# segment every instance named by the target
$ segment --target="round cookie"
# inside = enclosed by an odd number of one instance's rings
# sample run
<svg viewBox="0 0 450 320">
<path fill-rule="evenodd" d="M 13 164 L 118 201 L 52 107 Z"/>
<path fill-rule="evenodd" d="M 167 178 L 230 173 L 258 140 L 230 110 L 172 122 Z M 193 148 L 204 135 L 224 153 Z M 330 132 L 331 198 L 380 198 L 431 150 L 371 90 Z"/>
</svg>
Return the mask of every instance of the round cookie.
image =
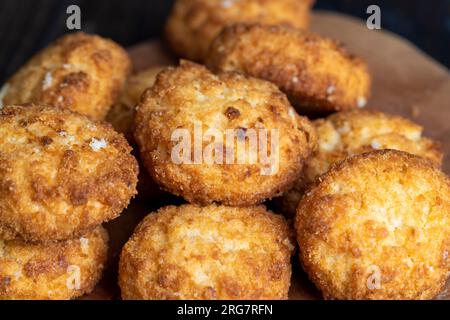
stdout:
<svg viewBox="0 0 450 320">
<path fill-rule="evenodd" d="M 450 180 L 427 160 L 404 152 L 391 150 L 381 150 L 351 157 L 332 167 L 302 199 L 297 210 L 296 227 L 302 265 L 326 299 L 430 299 L 437 295 L 446 283 L 450 262 L 449 254 L 450 246 Z"/>
<path fill-rule="evenodd" d="M 287 299 L 290 284 L 291 270 L 290 258 L 293 250 L 288 226 L 283 217 L 269 212 L 263 206 L 240 208 L 211 205 L 206 207 L 201 207 L 194 205 L 184 205 L 179 207 L 171 206 L 162 208 L 156 213 L 148 215 L 138 227 L 132 237 L 125 246 L 122 252 L 119 265 L 119 282 L 123 299 L 209 299 L 218 300 L 231 299 Z"/>
<path fill-rule="evenodd" d="M 215 72 L 226 71 L 235 71 L 270 81 L 278 85 L 281 90 L 286 93 L 291 102 L 301 114 L 308 114 L 315 115 L 364 107 L 369 97 L 370 92 L 371 80 L 366 64 L 359 58 L 349 54 L 341 44 L 334 40 L 292 28 L 281 26 L 265 26 L 257 24 L 238 24 L 227 28 L 214 40 L 207 61 L 207 66 Z"/>
<path fill-rule="evenodd" d="M 85 117 L 68 110 L 34 105 L 26 106 L 11 106 L 3 108 L 0 112 L 0 238 L 9 239 L 17 237 L 31 241 L 65 240 L 76 236 L 80 236 L 103 222 L 117 217 L 127 205 L 136 192 L 138 168 L 135 158 L 130 154 L 131 148 L 122 135 L 115 132 L 111 126 L 94 122 Z"/>
<path fill-rule="evenodd" d="M 41 244 L 34 244 L 26 243 L 20 240 L 4 241 L 0 240 L 0 300 L 65 300 L 79 297 L 92 291 L 97 283 L 101 279 L 103 267 L 107 260 L 108 240 L 108 235 L 104 227 L 98 227 L 81 238 L 66 241 Z"/>
<path fill-rule="evenodd" d="M 5 105 L 29 103 L 43 104 L 72 110 L 88 116 L 95 120 L 102 120 L 118 97 L 131 68 L 131 63 L 126 51 L 114 42 L 97 36 L 80 33 L 72 33 L 61 38 L 36 55 L 17 72 L 7 83 L 4 87 L 3 98 L 0 102 L 0 106 Z"/>
<path fill-rule="evenodd" d="M 147 169 L 156 181 L 169 192 L 183 197 L 191 203 L 209 204 L 214 202 L 230 205 L 253 205 L 281 194 L 289 189 L 300 174 L 304 161 L 312 152 L 316 144 L 316 135 L 313 127 L 307 119 L 297 115 L 285 96 L 275 85 L 265 81 L 232 73 L 224 73 L 216 76 L 202 66 L 183 61 L 178 68 L 170 68 L 160 73 L 154 86 L 144 94 L 138 109 L 135 121 L 135 138 L 139 146 L 141 157 Z"/>
<path fill-rule="evenodd" d="M 312 156 L 305 164 L 302 177 L 296 182 L 293 189 L 277 200 L 278 207 L 289 216 L 294 216 L 299 202 L 307 187 L 321 175 L 328 171 L 331 165 L 354 155 L 379 149 L 393 149 L 403 151 L 423 157 L 431 161 L 437 166 L 441 166 L 443 158 L 439 143 L 422 136 L 423 127 L 404 118 L 371 110 L 356 110 L 336 113 L 324 119 L 316 119 L 313 123 L 317 130 L 318 138 L 318 148 Z"/>
<path fill-rule="evenodd" d="M 241 22 L 250 22 L 271 25 L 281 24 L 303 29 L 309 27 L 310 15 L 310 9 L 314 1 L 309 0 L 227 0 L 177 0 L 175 4 L 166 26 L 166 37 L 172 49 L 178 56 L 195 61 L 201 61 L 206 58 L 210 44 L 217 34 L 226 26 Z"/>
</svg>

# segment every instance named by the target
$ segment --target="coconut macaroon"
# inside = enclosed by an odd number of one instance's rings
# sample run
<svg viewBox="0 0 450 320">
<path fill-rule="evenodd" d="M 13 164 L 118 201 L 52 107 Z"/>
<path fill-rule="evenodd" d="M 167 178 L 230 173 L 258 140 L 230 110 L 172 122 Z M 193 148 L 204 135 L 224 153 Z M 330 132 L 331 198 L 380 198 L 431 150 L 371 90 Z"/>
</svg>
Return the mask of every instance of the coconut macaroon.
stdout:
<svg viewBox="0 0 450 320">
<path fill-rule="evenodd" d="M 111 106 L 116 100 L 122 88 L 130 69 L 131 63 L 126 51 L 114 42 L 92 35 L 81 33 L 73 33 L 60 38 L 53 44 L 36 55 L 17 72 L 12 78 L 7 81 L 2 101 L 3 105 L 30 103 L 44 104 L 69 109 L 88 116 L 95 120 L 103 120 Z"/>
<path fill-rule="evenodd" d="M 291 270 L 290 258 L 292 253 L 291 233 L 283 217 L 267 211 L 264 206 L 240 208 L 211 205 L 206 207 L 201 207 L 194 205 L 184 205 L 180 207 L 171 206 L 162 208 L 156 213 L 148 215 L 137 228 L 134 234 L 125 246 L 120 257 L 119 270 L 119 283 L 123 299 L 146 300 L 157 299 L 287 299 L 290 284 Z"/>
<path fill-rule="evenodd" d="M 78 236 L 92 229 L 103 222 L 117 217 L 127 205 L 136 192 L 138 168 L 135 158 L 130 154 L 131 148 L 122 135 L 118 134 L 109 125 L 93 122 L 86 117 L 65 109 L 30 105 L 5 107 L 0 112 L 0 238 L 7 239 L 18 237 L 32 241 L 63 240 Z"/>
<path fill-rule="evenodd" d="M 278 195 L 290 188 L 301 172 L 304 160 L 310 155 L 316 143 L 315 129 L 307 119 L 299 116 L 290 105 L 285 95 L 279 91 L 277 87 L 269 82 L 232 73 L 224 73 L 216 76 L 202 66 L 182 61 L 178 68 L 170 68 L 160 73 L 154 86 L 145 93 L 138 108 L 135 125 L 135 138 L 139 146 L 141 157 L 147 169 L 156 181 L 169 192 L 183 197 L 190 202 L 206 204 L 215 202 L 230 205 L 253 205 Z"/>
<path fill-rule="evenodd" d="M 165 68 L 164 66 L 155 66 L 137 73 L 133 75 L 128 79 L 118 103 L 113 106 L 106 117 L 106 121 L 112 124 L 115 130 L 125 135 L 127 139 L 132 138 L 132 129 L 135 113 L 135 107 L 139 102 L 144 91 L 149 88 L 152 87 L 156 79 L 157 74 Z"/>
<path fill-rule="evenodd" d="M 281 210 L 289 216 L 294 216 L 298 204 L 306 188 L 320 176 L 329 170 L 332 165 L 353 155 L 380 149 L 394 149 L 403 151 L 423 157 L 431 161 L 437 166 L 442 166 L 443 155 L 439 143 L 422 136 L 423 127 L 404 118 L 375 111 L 362 110 L 335 113 L 325 119 L 320 119 L 313 122 L 318 134 L 318 147 L 314 154 L 305 164 L 302 177 L 296 182 L 293 189 L 276 201 Z"/>
<path fill-rule="evenodd" d="M 227 28 L 216 38 L 211 47 L 207 61 L 208 67 L 215 71 L 236 71 L 260 78 L 268 80 L 278 85 L 281 90 L 287 94 L 291 102 L 300 113 L 315 114 L 320 114 L 365 107 L 370 93 L 371 79 L 365 63 L 359 58 L 349 54 L 341 44 L 334 40 L 328 38 L 283 26 L 265 26 L 257 24 L 238 24 Z"/>
<path fill-rule="evenodd" d="M 427 160 L 401 151 L 387 150 L 380 150 L 348 158 L 330 170 L 305 196 L 300 203 L 297 211 L 296 225 L 301 261 L 310 278 L 322 292 L 325 298 L 342 299 L 430 299 L 437 295 L 445 284 L 450 266 L 450 180 Z"/>
<path fill-rule="evenodd" d="M 259 23 L 263 24 L 272 25 L 281 24 L 303 29 L 309 27 L 310 15 L 310 9 L 314 1 L 309 0 L 199 0 L 178 0 L 175 4 L 166 26 L 166 37 L 171 47 L 175 53 L 181 57 L 196 61 L 201 61 L 205 59 L 211 42 L 220 31 L 226 26 L 241 22 Z"/>
<path fill-rule="evenodd" d="M 36 244 L 26 243 L 20 240 L 4 241 L 0 239 L 0 300 L 65 300 L 75 298 L 91 292 L 101 278 L 104 265 L 107 259 L 108 237 L 106 230 L 102 227 L 98 227 L 81 238 L 44 244 Z"/>
</svg>

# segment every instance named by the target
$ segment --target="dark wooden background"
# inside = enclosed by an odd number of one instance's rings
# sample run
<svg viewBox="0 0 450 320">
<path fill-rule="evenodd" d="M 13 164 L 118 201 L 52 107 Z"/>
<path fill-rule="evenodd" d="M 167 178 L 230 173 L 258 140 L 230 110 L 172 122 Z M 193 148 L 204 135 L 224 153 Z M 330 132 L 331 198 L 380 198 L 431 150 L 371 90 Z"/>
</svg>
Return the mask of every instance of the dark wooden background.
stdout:
<svg viewBox="0 0 450 320">
<path fill-rule="evenodd" d="M 125 46 L 129 46 L 160 35 L 165 21 L 173 1 L 169 0 L 0 0 L 0 85 L 34 53 L 62 34 L 67 32 L 66 25 L 66 8 L 73 3 L 81 6 L 82 16 L 82 27 L 83 31 L 95 33 L 111 38 Z M 380 6 L 382 11 L 382 27 L 395 32 L 413 42 L 423 50 L 448 67 L 450 66 L 450 0 L 388 0 L 382 1 L 360 0 L 318 0 L 315 8 L 331 10 L 342 12 L 363 18 L 367 18 L 366 9 L 369 4 L 376 4 Z"/>
</svg>

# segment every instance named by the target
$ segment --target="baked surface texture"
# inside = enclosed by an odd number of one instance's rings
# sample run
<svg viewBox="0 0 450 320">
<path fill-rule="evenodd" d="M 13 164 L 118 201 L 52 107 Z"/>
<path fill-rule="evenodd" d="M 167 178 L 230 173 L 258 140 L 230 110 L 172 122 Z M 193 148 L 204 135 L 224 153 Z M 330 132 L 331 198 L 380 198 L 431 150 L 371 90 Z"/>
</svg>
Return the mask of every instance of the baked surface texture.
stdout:
<svg viewBox="0 0 450 320">
<path fill-rule="evenodd" d="M 450 262 L 449 254 L 450 246 L 450 180 L 427 160 L 404 152 L 391 150 L 381 150 L 351 157 L 332 167 L 303 198 L 298 207 L 296 219 L 296 227 L 302 265 L 314 283 L 322 292 L 325 298 L 334 299 L 431 299 L 439 293 L 446 283 Z"/>
<path fill-rule="evenodd" d="M 178 0 L 175 4 L 172 12 L 166 24 L 166 37 L 170 46 L 176 54 L 180 57 L 199 62 L 203 61 L 206 57 L 211 43 L 215 36 L 225 27 L 239 22 L 258 23 L 269 25 L 281 24 L 303 29 L 308 28 L 310 20 L 310 9 L 314 1 L 310 0 L 247 0 L 243 1 L 201 0 Z"/>
<path fill-rule="evenodd" d="M 306 189 L 321 175 L 327 172 L 333 164 L 354 155 L 381 149 L 392 149 L 404 151 L 428 159 L 438 167 L 442 166 L 443 154 L 440 143 L 427 138 L 422 135 L 423 127 L 405 118 L 371 110 L 357 110 L 336 113 L 324 119 L 316 119 L 313 123 L 317 130 L 318 138 L 318 147 L 315 152 L 305 164 L 302 177 L 295 183 L 294 188 L 276 201 L 280 209 L 289 216 L 294 216 L 298 204 Z"/>
<path fill-rule="evenodd" d="M 285 26 L 267 26 L 256 24 L 238 24 L 227 28 L 214 40 L 206 63 L 214 72 L 235 71 L 274 82 L 286 94 L 299 113 L 311 115 L 322 114 L 343 110 L 356 109 L 365 106 L 370 95 L 371 79 L 365 62 L 360 58 L 348 53 L 342 44 L 332 39 Z"/>
<path fill-rule="evenodd" d="M 309 157 L 316 145 L 316 136 L 314 128 L 307 118 L 300 117 L 290 105 L 285 95 L 274 85 L 265 81 L 233 73 L 213 74 L 203 66 L 183 61 L 179 67 L 169 69 L 159 74 L 154 86 L 145 93 L 138 108 L 135 125 L 135 138 L 138 144 L 143 162 L 152 177 L 166 190 L 176 195 L 183 196 L 188 202 L 206 204 L 215 202 L 229 205 L 254 205 L 287 191 L 299 175 L 305 159 Z M 191 146 L 190 153 L 187 147 L 179 148 L 186 139 L 174 139 L 174 134 L 185 133 Z M 207 136 L 209 128 L 217 133 L 214 139 Z M 234 135 L 234 139 L 227 139 L 227 134 Z M 201 156 L 195 158 L 196 151 Z M 267 146 L 266 151 L 260 144 Z"/>
<path fill-rule="evenodd" d="M 119 96 L 131 68 L 131 63 L 126 51 L 114 42 L 97 36 L 80 33 L 75 33 L 64 36 L 37 54 L 8 80 L 6 86 L 6 93 L 3 99 L 3 105 L 31 103 L 47 105 L 69 109 L 85 115 L 94 120 L 103 120 L 110 108 Z"/>
<path fill-rule="evenodd" d="M 0 300 L 65 300 L 79 297 L 92 291 L 97 283 L 101 279 L 103 268 L 107 258 L 108 242 L 108 234 L 102 226 L 97 228 L 78 239 L 44 244 L 31 244 L 18 240 L 6 241 L 0 240 Z"/>
<path fill-rule="evenodd" d="M 94 122 L 85 117 L 65 109 L 29 105 L 4 107 L 0 112 L 0 237 L 4 239 L 20 238 L 31 241 L 63 240 L 80 236 L 103 222 L 116 218 L 127 207 L 130 200 L 136 193 L 138 167 L 136 159 L 130 154 L 131 148 L 123 136 L 115 132 L 110 125 Z"/>
<path fill-rule="evenodd" d="M 263 206 L 244 208 L 237 208 L 213 205 L 204 207 L 193 205 L 184 205 L 179 207 L 169 206 L 147 216 L 136 229 L 134 234 L 122 251 L 119 268 L 119 281 L 123 299 L 243 299 L 287 299 L 290 284 L 291 270 L 290 258 L 293 249 L 288 226 L 283 217 L 269 212 Z"/>
</svg>

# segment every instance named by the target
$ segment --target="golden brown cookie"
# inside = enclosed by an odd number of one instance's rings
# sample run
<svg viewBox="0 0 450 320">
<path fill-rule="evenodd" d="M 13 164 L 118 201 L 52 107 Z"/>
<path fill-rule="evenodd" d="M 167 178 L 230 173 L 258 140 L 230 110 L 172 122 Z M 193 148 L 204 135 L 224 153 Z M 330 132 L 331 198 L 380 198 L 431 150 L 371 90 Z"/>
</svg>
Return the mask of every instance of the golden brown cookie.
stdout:
<svg viewBox="0 0 450 320">
<path fill-rule="evenodd" d="M 341 44 L 334 40 L 289 27 L 279 26 L 265 26 L 257 24 L 238 24 L 227 28 L 219 35 L 213 43 L 207 61 L 207 66 L 216 72 L 233 71 L 268 80 L 278 85 L 281 90 L 287 94 L 291 102 L 301 114 L 320 114 L 365 107 L 370 93 L 371 79 L 365 63 L 359 58 L 349 54 Z"/>
<path fill-rule="evenodd" d="M 179 207 L 169 206 L 147 216 L 137 229 L 122 251 L 119 267 L 119 282 L 123 299 L 222 299 L 287 299 L 290 284 L 291 270 L 290 258 L 293 249 L 288 226 L 283 217 L 269 212 L 263 206 L 244 208 L 237 208 L 213 205 L 205 207 L 193 205 L 184 205 Z"/>
<path fill-rule="evenodd" d="M 446 283 L 450 262 L 450 180 L 427 160 L 404 152 L 391 150 L 380 150 L 351 157 L 332 167 L 303 198 L 298 207 L 296 219 L 296 227 L 301 261 L 310 278 L 322 292 L 325 298 L 334 299 L 430 299 L 437 295 Z"/>
<path fill-rule="evenodd" d="M 81 235 L 105 221 L 116 218 L 127 205 L 136 192 L 138 168 L 135 158 L 130 154 L 131 148 L 122 135 L 117 133 L 108 125 L 94 122 L 85 117 L 65 109 L 31 105 L 5 107 L 0 112 L 0 238 L 6 239 L 18 237 L 32 241 L 64 240 Z"/>
<path fill-rule="evenodd" d="M 325 119 L 320 119 L 313 122 L 318 134 L 318 148 L 310 159 L 306 162 L 302 176 L 295 184 L 293 189 L 277 201 L 281 210 L 289 216 L 294 216 L 299 202 L 306 188 L 322 174 L 328 171 L 332 165 L 353 155 L 380 149 L 393 149 L 403 151 L 423 157 L 433 162 L 437 167 L 442 165 L 443 155 L 439 143 L 422 136 L 423 127 L 404 118 L 371 110 L 359 110 L 357 111 L 340 112 L 332 115 Z"/>
<path fill-rule="evenodd" d="M 214 38 L 224 27 L 241 22 L 258 23 L 270 25 L 275 25 L 279 24 L 292 26 L 297 28 L 304 29 L 309 26 L 310 16 L 310 9 L 314 1 L 310 0 L 196 0 L 178 0 L 175 4 L 166 26 L 166 37 L 173 51 L 180 57 L 196 61 L 201 61 L 206 58 L 210 44 Z"/>
<path fill-rule="evenodd" d="M 112 41 L 97 36 L 80 33 L 75 33 L 64 36 L 35 56 L 18 71 L 6 84 L 1 105 L 32 103 L 48 105 L 72 110 L 88 116 L 95 120 L 103 120 L 111 106 L 117 99 L 125 82 L 131 66 L 130 60 L 125 50 Z"/>
<path fill-rule="evenodd" d="M 144 94 L 137 112 L 135 138 L 139 146 L 142 160 L 155 181 L 168 191 L 176 195 L 183 196 L 188 202 L 206 204 L 215 202 L 230 205 L 253 205 L 281 194 L 290 188 L 301 172 L 304 160 L 310 155 L 316 144 L 316 135 L 313 127 L 307 119 L 298 115 L 290 105 L 285 95 L 279 91 L 277 87 L 269 82 L 232 73 L 224 73 L 216 76 L 202 66 L 185 61 L 177 68 L 170 68 L 160 73 L 154 86 Z"/>
<path fill-rule="evenodd" d="M 78 239 L 44 244 L 32 244 L 18 240 L 6 241 L 0 240 L 0 300 L 65 300 L 79 297 L 92 291 L 97 283 L 101 279 L 103 268 L 107 258 L 108 242 L 108 234 L 102 226 L 97 228 Z"/>
</svg>

